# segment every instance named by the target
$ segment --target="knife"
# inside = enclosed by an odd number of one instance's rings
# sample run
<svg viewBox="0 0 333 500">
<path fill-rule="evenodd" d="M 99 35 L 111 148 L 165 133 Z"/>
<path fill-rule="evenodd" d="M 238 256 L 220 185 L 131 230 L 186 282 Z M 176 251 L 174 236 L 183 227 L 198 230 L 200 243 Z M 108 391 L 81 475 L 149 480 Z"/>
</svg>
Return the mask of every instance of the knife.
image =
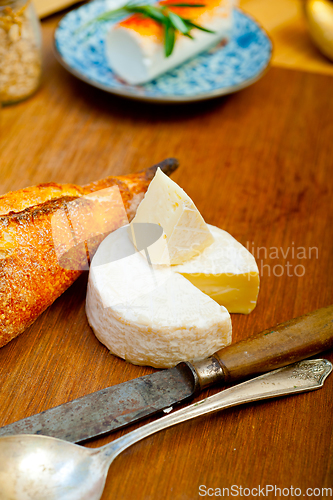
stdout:
<svg viewBox="0 0 333 500">
<path fill-rule="evenodd" d="M 105 434 L 115 429 L 123 427 L 166 409 L 178 403 L 186 401 L 207 387 L 217 383 L 228 384 L 291 364 L 329 349 L 333 347 L 333 304 L 278 325 L 249 338 L 226 347 L 210 357 L 198 362 L 182 362 L 173 368 L 156 372 L 82 397 L 0 428 L 0 436 L 18 434 L 40 434 L 55 437 L 76 443 Z"/>
</svg>

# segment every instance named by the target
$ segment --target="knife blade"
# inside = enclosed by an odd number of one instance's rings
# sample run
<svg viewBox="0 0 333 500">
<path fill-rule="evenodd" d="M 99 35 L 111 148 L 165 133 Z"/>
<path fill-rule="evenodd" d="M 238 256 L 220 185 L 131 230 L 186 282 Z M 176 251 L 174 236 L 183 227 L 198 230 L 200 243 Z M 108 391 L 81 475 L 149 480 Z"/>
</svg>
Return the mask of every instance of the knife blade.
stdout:
<svg viewBox="0 0 333 500">
<path fill-rule="evenodd" d="M 230 345 L 204 360 L 196 362 L 184 362 L 171 369 L 164 370 L 98 391 L 0 428 L 0 436 L 18 434 L 40 434 L 55 437 L 77 443 L 105 434 L 115 429 L 120 428 L 154 414 L 178 403 L 186 401 L 207 387 L 217 383 L 227 384 L 279 368 L 317 354 L 333 347 L 333 304 L 266 330 L 248 339 Z"/>
</svg>

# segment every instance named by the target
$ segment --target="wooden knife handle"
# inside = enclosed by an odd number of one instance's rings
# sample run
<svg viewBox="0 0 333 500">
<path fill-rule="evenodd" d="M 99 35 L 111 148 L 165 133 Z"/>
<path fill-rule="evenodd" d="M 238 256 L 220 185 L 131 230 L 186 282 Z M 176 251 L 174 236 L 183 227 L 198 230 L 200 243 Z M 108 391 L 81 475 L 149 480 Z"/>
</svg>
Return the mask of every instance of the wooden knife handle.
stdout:
<svg viewBox="0 0 333 500">
<path fill-rule="evenodd" d="M 248 339 L 235 343 L 215 353 L 213 357 L 217 360 L 223 371 L 225 382 L 228 383 L 254 375 L 272 370 L 301 360 L 317 354 L 333 347 L 333 305 L 315 311 L 268 329 Z"/>
<path fill-rule="evenodd" d="M 217 382 L 228 384 L 233 382 L 276 369 L 312 356 L 329 349 L 333 348 L 333 305 L 315 311 L 268 329 L 248 339 L 230 345 L 217 352 L 212 356 L 202 361 L 186 363 L 191 370 L 195 383 L 196 390 L 201 390 Z"/>
</svg>

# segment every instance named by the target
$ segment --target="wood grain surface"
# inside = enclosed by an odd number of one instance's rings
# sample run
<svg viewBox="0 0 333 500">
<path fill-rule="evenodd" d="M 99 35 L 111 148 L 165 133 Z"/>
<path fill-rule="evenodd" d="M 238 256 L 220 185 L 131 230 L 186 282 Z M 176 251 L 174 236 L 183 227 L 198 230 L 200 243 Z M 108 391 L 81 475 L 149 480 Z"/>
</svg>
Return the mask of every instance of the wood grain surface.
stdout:
<svg viewBox="0 0 333 500">
<path fill-rule="evenodd" d="M 0 171 L 0 193 L 45 181 L 84 183 L 109 175 L 125 174 L 145 168 L 169 156 L 178 157 L 181 166 L 173 177 L 194 200 L 207 222 L 227 230 L 255 254 L 261 273 L 261 288 L 257 308 L 248 316 L 232 315 L 234 340 L 238 341 L 267 328 L 333 302 L 333 241 L 332 150 L 333 122 L 332 77 L 273 67 L 257 84 L 233 95 L 197 104 L 165 106 L 145 104 L 113 97 L 78 81 L 58 65 L 52 51 L 52 37 L 58 16 L 44 20 L 44 75 L 41 88 L 32 98 L 15 106 L 3 108 L 1 112 Z M 320 391 L 247 405 L 183 424 L 146 439 L 125 452 L 112 464 L 102 500 L 192 500 L 200 498 L 199 486 L 231 489 L 232 485 L 247 488 L 270 485 L 280 488 L 301 488 L 306 498 L 306 488 L 333 488 L 333 374 Z M 113 356 L 97 341 L 88 325 L 84 310 L 87 275 L 83 275 L 24 333 L 0 350 L 0 426 L 97 390 L 149 373 L 154 369 L 133 366 Z M 128 431 L 123 430 L 88 444 L 95 447 L 108 442 Z M 277 491 L 267 498 L 292 498 Z M 322 355 L 333 362 L 332 351 Z M 213 389 L 202 394 L 198 399 L 217 390 Z"/>
</svg>

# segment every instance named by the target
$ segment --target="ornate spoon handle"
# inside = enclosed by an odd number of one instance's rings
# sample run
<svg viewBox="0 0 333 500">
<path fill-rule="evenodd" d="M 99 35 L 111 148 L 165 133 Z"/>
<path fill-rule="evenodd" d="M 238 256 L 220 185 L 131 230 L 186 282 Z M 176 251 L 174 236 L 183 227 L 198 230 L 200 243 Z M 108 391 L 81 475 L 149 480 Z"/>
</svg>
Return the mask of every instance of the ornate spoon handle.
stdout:
<svg viewBox="0 0 333 500">
<path fill-rule="evenodd" d="M 332 370 L 332 364 L 324 359 L 303 361 L 272 371 L 223 391 L 177 411 L 139 428 L 101 448 L 103 454 L 113 459 L 126 448 L 146 437 L 161 430 L 193 418 L 244 403 L 286 395 L 291 395 L 320 388 Z"/>
</svg>

